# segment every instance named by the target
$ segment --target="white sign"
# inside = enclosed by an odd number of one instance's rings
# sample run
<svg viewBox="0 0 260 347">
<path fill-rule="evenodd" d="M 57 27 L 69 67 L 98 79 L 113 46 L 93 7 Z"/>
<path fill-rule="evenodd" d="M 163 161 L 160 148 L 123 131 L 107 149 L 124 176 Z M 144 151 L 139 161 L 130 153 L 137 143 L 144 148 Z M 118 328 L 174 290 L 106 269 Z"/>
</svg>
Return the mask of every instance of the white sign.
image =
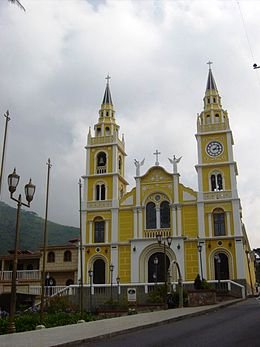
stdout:
<svg viewBox="0 0 260 347">
<path fill-rule="evenodd" d="M 131 302 L 135 302 L 136 300 L 136 288 L 128 288 L 127 291 L 128 297 L 128 301 Z"/>
</svg>

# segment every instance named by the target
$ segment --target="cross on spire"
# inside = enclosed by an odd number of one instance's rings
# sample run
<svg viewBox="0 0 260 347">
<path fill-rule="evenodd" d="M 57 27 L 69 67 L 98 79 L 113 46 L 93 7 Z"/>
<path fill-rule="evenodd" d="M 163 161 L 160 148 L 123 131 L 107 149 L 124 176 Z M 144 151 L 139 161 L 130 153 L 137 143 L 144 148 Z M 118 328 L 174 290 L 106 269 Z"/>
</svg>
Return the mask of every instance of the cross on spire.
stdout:
<svg viewBox="0 0 260 347">
<path fill-rule="evenodd" d="M 206 63 L 209 65 L 209 69 L 211 69 L 211 64 L 212 66 L 213 62 L 209 61 Z"/>
<path fill-rule="evenodd" d="M 110 74 L 108 74 L 105 79 L 107 80 L 107 84 L 109 84 L 109 80 L 112 78 L 108 75 Z"/>
<path fill-rule="evenodd" d="M 152 154 L 156 156 L 156 160 L 155 165 L 158 166 L 159 165 L 159 161 L 157 160 L 160 158 L 158 158 L 161 153 L 161 152 L 158 151 L 158 149 L 156 149 L 155 153 Z"/>
</svg>

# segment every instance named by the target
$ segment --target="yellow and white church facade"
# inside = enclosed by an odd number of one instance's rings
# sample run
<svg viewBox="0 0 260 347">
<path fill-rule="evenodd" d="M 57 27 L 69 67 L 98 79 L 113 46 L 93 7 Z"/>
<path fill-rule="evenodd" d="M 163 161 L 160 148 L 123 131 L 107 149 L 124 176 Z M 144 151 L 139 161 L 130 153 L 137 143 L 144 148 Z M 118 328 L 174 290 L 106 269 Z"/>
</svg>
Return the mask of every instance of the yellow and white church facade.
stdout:
<svg viewBox="0 0 260 347">
<path fill-rule="evenodd" d="M 254 266 L 244 225 L 242 221 L 242 214 L 236 179 L 237 173 L 237 166 L 233 156 L 233 138 L 227 111 L 223 110 L 219 93 L 209 64 L 203 111 L 197 117 L 197 131 L 196 135 L 198 158 L 196 168 L 198 179 L 198 192 L 181 184 L 178 164 L 181 159 L 174 156 L 170 161 L 172 165 L 172 172 L 167 172 L 159 163 L 157 150 L 155 165 L 149 168 L 147 172 L 141 174 L 143 162 L 135 160 L 136 171 L 135 186 L 131 191 L 127 191 L 127 182 L 125 178 L 126 157 L 124 136 L 120 137 L 118 125 L 115 118 L 115 110 L 112 100 L 108 78 L 98 120 L 93 131 L 89 128 L 86 149 L 86 171 L 83 180 L 82 209 L 83 275 L 83 283 L 89 283 L 90 279 L 88 275 L 89 270 L 93 270 L 93 284 L 110 283 L 112 263 L 114 280 L 119 277 L 121 283 L 150 283 L 165 281 L 165 270 L 173 261 L 177 261 L 184 281 L 193 281 L 198 274 L 205 279 L 231 279 L 251 286 L 254 281 Z M 176 280 L 176 274 L 171 272 L 172 280 Z"/>
</svg>

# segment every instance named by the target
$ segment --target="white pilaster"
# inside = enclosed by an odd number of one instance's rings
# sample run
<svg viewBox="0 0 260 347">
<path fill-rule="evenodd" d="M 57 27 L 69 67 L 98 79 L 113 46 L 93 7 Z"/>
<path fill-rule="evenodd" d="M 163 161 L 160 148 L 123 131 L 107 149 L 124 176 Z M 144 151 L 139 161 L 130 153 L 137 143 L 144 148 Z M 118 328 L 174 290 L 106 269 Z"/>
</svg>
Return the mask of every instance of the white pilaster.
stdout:
<svg viewBox="0 0 260 347">
<path fill-rule="evenodd" d="M 119 260 L 118 253 L 118 246 L 112 246 L 111 249 L 111 264 L 115 265 L 114 266 L 113 273 L 113 281 L 111 282 L 116 283 L 116 277 L 117 277 L 119 273 L 119 269 L 118 258 Z"/>
<path fill-rule="evenodd" d="M 160 229 L 160 206 L 156 206 L 156 229 Z"/>
<path fill-rule="evenodd" d="M 138 214 L 138 237 L 141 238 L 142 238 L 143 224 L 142 212 L 142 208 L 138 208 L 137 212 Z"/>
<path fill-rule="evenodd" d="M 138 222 L 137 218 L 138 220 L 138 215 L 137 208 L 134 208 L 134 239 L 138 238 L 137 237 L 138 228 L 137 227 Z"/>
<path fill-rule="evenodd" d="M 177 236 L 181 236 L 182 232 L 182 221 L 181 210 L 181 206 L 177 206 Z"/>
<path fill-rule="evenodd" d="M 245 256 L 243 247 L 243 243 L 242 239 L 237 239 L 235 242 L 236 257 L 237 275 L 237 279 L 242 279 L 246 278 L 245 264 L 244 262 L 245 260 Z"/>
<path fill-rule="evenodd" d="M 198 208 L 198 226 L 199 228 L 198 233 L 200 238 L 206 237 L 205 236 L 205 229 L 204 212 L 204 203 L 198 202 L 197 206 Z"/>
<path fill-rule="evenodd" d="M 89 223 L 89 242 L 90 244 L 94 241 L 92 241 L 93 227 L 93 223 L 91 220 Z"/>
<path fill-rule="evenodd" d="M 172 205 L 172 234 L 173 236 L 177 236 L 177 219 L 176 210 L 176 206 Z"/>
<path fill-rule="evenodd" d="M 234 227 L 234 236 L 242 236 L 242 231 L 240 215 L 240 203 L 239 199 L 235 199 L 237 200 L 232 200 L 233 219 Z"/>
<path fill-rule="evenodd" d="M 109 231 L 109 221 L 107 220 L 105 220 L 105 243 L 108 243 L 109 241 L 108 237 Z"/>
<path fill-rule="evenodd" d="M 114 243 L 118 241 L 118 209 L 112 209 L 112 216 L 111 227 L 112 237 L 111 242 Z"/>
<path fill-rule="evenodd" d="M 226 213 L 227 228 L 227 236 L 231 236 L 231 230 L 230 217 L 230 213 L 228 210 Z"/>
<path fill-rule="evenodd" d="M 208 223 L 209 237 L 212 237 L 213 236 L 212 227 L 212 213 L 208 213 Z"/>
</svg>

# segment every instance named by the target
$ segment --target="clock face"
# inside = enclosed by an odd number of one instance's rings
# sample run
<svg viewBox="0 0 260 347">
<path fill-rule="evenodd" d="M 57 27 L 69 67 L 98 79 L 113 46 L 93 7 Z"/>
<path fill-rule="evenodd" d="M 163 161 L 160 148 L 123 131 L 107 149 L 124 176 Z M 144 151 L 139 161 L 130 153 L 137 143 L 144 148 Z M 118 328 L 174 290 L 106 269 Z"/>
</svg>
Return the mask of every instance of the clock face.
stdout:
<svg viewBox="0 0 260 347">
<path fill-rule="evenodd" d="M 215 157 L 219 155 L 223 152 L 223 146 L 220 142 L 216 141 L 212 141 L 208 143 L 206 149 L 207 152 L 210 156 Z"/>
</svg>

